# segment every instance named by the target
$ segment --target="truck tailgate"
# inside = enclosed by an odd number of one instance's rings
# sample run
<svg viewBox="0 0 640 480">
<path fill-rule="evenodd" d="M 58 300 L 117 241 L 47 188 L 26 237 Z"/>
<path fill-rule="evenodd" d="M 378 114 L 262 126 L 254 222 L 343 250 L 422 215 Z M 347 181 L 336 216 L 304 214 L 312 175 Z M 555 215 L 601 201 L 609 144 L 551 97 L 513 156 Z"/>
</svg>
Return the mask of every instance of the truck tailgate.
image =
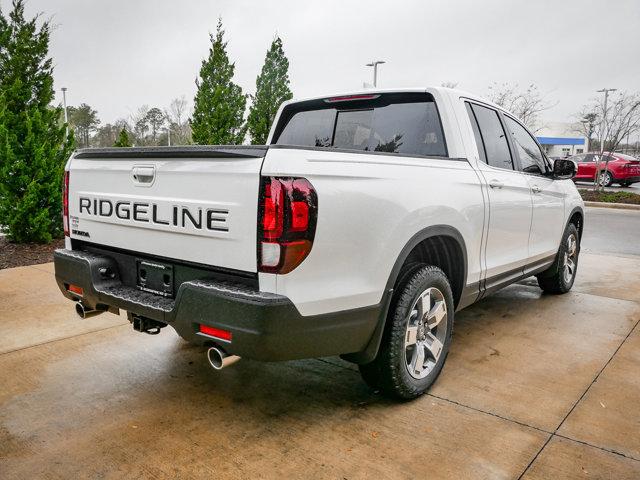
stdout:
<svg viewBox="0 0 640 480">
<path fill-rule="evenodd" d="M 82 150 L 73 156 L 69 165 L 69 209 L 71 238 L 146 254 L 226 268 L 252 272 L 257 270 L 256 257 L 257 214 L 260 172 L 266 147 L 160 147 L 155 148 L 102 149 Z"/>
</svg>

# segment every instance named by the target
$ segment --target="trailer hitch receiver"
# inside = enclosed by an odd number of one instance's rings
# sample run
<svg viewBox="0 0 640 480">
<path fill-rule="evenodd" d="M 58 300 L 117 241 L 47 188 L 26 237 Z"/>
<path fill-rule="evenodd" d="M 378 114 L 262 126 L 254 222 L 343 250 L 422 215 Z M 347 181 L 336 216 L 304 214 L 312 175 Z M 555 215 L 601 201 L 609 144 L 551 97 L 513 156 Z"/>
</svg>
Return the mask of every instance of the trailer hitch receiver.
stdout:
<svg viewBox="0 0 640 480">
<path fill-rule="evenodd" d="M 133 330 L 152 335 L 158 334 L 162 328 L 166 327 L 166 324 L 146 317 L 128 312 L 127 315 L 129 321 L 133 324 Z"/>
</svg>

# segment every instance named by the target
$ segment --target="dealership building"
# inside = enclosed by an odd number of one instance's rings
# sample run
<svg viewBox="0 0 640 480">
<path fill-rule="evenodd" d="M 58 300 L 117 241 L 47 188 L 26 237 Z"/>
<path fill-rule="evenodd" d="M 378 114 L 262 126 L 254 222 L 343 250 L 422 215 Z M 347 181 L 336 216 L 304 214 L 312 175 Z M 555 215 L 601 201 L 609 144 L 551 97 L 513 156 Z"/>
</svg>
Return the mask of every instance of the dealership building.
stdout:
<svg viewBox="0 0 640 480">
<path fill-rule="evenodd" d="M 543 148 L 549 157 L 566 157 L 577 154 L 587 152 L 589 148 L 588 141 L 586 137 L 576 134 L 577 130 L 576 124 L 563 122 L 546 122 L 544 127 L 536 133 L 536 137 Z"/>
</svg>

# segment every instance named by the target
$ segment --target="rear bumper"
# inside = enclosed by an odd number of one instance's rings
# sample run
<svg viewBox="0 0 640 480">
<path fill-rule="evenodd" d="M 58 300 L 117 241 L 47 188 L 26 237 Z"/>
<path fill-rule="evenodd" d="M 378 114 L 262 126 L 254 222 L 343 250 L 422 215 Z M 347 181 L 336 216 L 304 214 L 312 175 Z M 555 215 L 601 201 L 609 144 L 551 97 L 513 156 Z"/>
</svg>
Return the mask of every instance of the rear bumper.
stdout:
<svg viewBox="0 0 640 480">
<path fill-rule="evenodd" d="M 211 280 L 199 280 L 182 282 L 174 300 L 126 286 L 121 281 L 117 263 L 112 258 L 87 252 L 63 249 L 55 251 L 54 258 L 56 280 L 61 291 L 68 299 L 79 300 L 78 296 L 67 290 L 69 283 L 83 288 L 82 301 L 91 308 L 101 306 L 114 312 L 120 309 L 165 323 L 173 327 L 186 340 L 200 345 L 218 344 L 229 353 L 258 360 L 271 361 L 327 356 L 360 352 L 366 348 L 376 328 L 382 309 L 381 305 L 314 316 L 302 316 L 288 297 L 257 291 L 245 285 Z M 230 331 L 232 335 L 231 343 L 203 335 L 199 331 L 200 324 Z"/>
</svg>

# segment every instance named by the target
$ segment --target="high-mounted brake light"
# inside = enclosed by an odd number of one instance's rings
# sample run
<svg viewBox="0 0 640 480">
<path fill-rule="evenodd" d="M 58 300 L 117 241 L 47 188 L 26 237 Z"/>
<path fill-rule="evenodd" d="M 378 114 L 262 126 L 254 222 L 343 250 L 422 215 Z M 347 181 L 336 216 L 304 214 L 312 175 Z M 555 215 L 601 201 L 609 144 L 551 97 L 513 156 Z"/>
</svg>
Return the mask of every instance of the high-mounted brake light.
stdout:
<svg viewBox="0 0 640 480">
<path fill-rule="evenodd" d="M 70 174 L 69 171 L 65 171 L 64 176 L 62 192 L 63 212 L 63 227 L 65 236 L 70 236 L 69 223 L 69 178 Z"/>
<path fill-rule="evenodd" d="M 352 95 L 333 97 L 325 99 L 324 98 L 324 102 L 328 103 L 332 103 L 348 101 L 363 100 L 371 100 L 379 98 L 381 96 L 378 94 L 361 94 L 359 95 Z"/>
<path fill-rule="evenodd" d="M 303 178 L 279 177 L 263 177 L 261 185 L 261 195 L 258 224 L 260 228 L 258 240 L 258 260 L 259 270 L 263 272 L 285 274 L 296 268 L 306 257 L 309 253 L 313 244 L 317 219 L 317 212 L 318 204 L 315 190 L 309 181 Z"/>
</svg>

